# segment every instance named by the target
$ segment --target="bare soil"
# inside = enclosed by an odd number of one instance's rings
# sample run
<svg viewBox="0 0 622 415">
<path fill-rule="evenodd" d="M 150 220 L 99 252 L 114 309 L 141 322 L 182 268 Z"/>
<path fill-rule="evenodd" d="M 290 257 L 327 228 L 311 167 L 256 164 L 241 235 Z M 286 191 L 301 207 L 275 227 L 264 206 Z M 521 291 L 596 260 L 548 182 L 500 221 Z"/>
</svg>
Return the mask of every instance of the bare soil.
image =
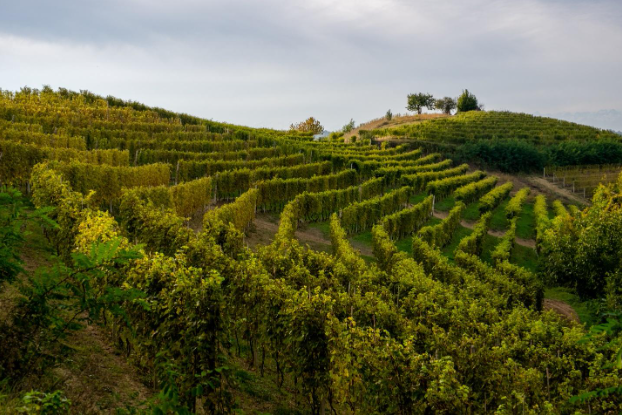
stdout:
<svg viewBox="0 0 622 415">
<path fill-rule="evenodd" d="M 566 203 L 577 203 L 581 205 L 591 205 L 590 201 L 567 189 L 562 188 L 541 177 L 531 176 L 527 179 L 531 186 L 535 188 L 542 193 L 552 195 Z"/>
<path fill-rule="evenodd" d="M 569 321 L 579 323 L 580 321 L 579 317 L 577 313 L 571 306 L 566 303 L 562 301 L 550 299 L 544 299 L 543 306 L 544 310 L 551 310 L 559 314 Z"/>
<path fill-rule="evenodd" d="M 359 134 L 359 130 L 370 130 L 382 128 L 386 128 L 415 123 L 438 118 L 446 118 L 451 116 L 444 114 L 433 113 L 429 114 L 423 114 L 401 115 L 402 116 L 394 115 L 391 121 L 387 120 L 384 116 L 367 122 L 354 129 L 348 133 L 344 134 L 344 138 L 347 142 L 353 136 Z"/>
</svg>

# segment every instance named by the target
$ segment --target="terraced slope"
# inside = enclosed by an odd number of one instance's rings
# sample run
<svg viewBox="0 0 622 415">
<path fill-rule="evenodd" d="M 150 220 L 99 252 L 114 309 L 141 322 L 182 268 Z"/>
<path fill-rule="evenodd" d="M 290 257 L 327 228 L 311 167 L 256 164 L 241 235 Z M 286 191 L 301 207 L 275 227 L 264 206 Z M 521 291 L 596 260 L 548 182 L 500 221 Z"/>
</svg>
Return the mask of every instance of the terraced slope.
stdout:
<svg viewBox="0 0 622 415">
<path fill-rule="evenodd" d="M 381 141 L 387 140 L 397 142 L 411 141 L 417 145 L 430 151 L 438 151 L 458 162 L 477 163 L 480 167 L 510 172 L 535 172 L 542 173 L 544 167 L 551 166 L 606 164 L 622 164 L 622 137 L 616 133 L 560 120 L 517 113 L 491 111 L 462 113 L 448 118 L 433 119 L 412 124 L 359 132 L 361 136 Z"/>
<path fill-rule="evenodd" d="M 151 405 L 163 412 L 173 408 L 201 413 L 306 411 L 317 415 L 328 410 L 338 413 L 541 413 L 545 407 L 564 413 L 622 409 L 622 400 L 601 395 L 588 402 L 570 402 L 570 396 L 609 384 L 613 373 L 601 362 L 614 352 L 604 349 L 601 337 L 582 342 L 586 329 L 543 310 L 544 285 L 534 272 L 541 236 L 558 218 L 569 219 L 578 212 L 559 203 L 513 188 L 485 172 L 471 169 L 423 147 L 408 145 L 382 149 L 372 145 L 311 142 L 310 137 L 220 124 L 82 94 L 25 91 L 2 94 L 0 139 L 3 161 L 0 179 L 29 191 L 36 206 L 50 206 L 58 227 L 48 231 L 49 241 L 63 260 L 139 243 L 140 257 L 126 261 L 122 273 L 107 273 L 88 283 L 116 298 L 129 289 L 141 295 L 114 305 L 125 312 L 107 315 L 100 323 L 110 329 L 110 344 L 119 345 L 137 370 L 163 391 Z M 0 364 L 8 368 L 20 354 L 0 353 Z M 354 247 L 366 246 L 364 259 Z M 61 300 L 69 304 L 74 298 L 68 293 Z M 20 347 L 31 347 L 26 335 Z M 519 240 L 533 240 L 532 248 Z"/>
</svg>

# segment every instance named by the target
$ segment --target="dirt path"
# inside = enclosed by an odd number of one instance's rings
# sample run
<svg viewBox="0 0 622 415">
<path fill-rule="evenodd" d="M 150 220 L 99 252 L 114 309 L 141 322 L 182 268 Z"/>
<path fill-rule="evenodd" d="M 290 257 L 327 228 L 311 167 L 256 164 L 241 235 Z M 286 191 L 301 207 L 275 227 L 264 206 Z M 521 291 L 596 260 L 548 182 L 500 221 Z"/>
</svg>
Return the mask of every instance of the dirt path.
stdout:
<svg viewBox="0 0 622 415">
<path fill-rule="evenodd" d="M 535 188 L 543 193 L 552 194 L 563 201 L 568 201 L 572 203 L 578 203 L 582 205 L 591 205 L 590 201 L 581 197 L 567 189 L 562 188 L 556 185 L 541 177 L 532 176 L 528 178 L 528 182 Z"/>
<path fill-rule="evenodd" d="M 274 215 L 258 213 L 254 223 L 254 228 L 247 233 L 246 243 L 251 249 L 255 249 L 259 245 L 266 245 L 271 243 L 278 230 L 278 217 Z M 296 231 L 295 235 L 301 244 L 306 245 L 317 251 L 332 252 L 332 246 L 329 237 L 325 236 L 320 229 L 303 226 Z M 357 250 L 363 255 L 369 256 L 373 255 L 371 248 L 363 244 L 351 240 L 352 247 Z"/>
<path fill-rule="evenodd" d="M 559 314 L 569 321 L 579 323 L 580 320 L 577 313 L 571 306 L 566 303 L 562 301 L 550 299 L 544 299 L 543 306 L 544 310 L 551 310 Z"/>
<path fill-rule="evenodd" d="M 531 239 L 525 239 L 516 237 L 515 242 L 516 244 L 530 248 L 535 250 L 535 240 Z M 488 229 L 488 234 L 497 238 L 502 238 L 505 232 L 501 231 Z M 448 216 L 448 212 L 443 212 L 435 211 L 433 214 L 434 217 L 440 219 L 444 219 Z M 474 222 L 469 222 L 465 220 L 461 220 L 461 226 L 469 229 L 473 229 L 475 224 Z"/>
</svg>

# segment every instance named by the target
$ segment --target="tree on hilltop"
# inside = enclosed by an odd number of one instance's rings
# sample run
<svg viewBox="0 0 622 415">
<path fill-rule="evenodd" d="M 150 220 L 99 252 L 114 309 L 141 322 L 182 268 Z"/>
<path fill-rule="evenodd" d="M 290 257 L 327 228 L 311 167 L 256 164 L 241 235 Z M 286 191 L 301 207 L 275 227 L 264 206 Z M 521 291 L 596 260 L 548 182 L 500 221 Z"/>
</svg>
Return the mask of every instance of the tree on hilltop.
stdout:
<svg viewBox="0 0 622 415">
<path fill-rule="evenodd" d="M 474 111 L 478 111 L 482 109 L 482 105 L 478 103 L 477 98 L 467 90 L 465 89 L 458 99 L 457 102 L 457 111 L 460 112 Z"/>
<path fill-rule="evenodd" d="M 306 120 L 295 124 L 290 125 L 290 131 L 311 132 L 315 134 L 320 133 L 325 130 L 318 119 L 317 121 L 314 117 L 310 117 Z"/>
<path fill-rule="evenodd" d="M 424 106 L 429 109 L 433 109 L 435 101 L 431 94 L 421 93 L 415 94 L 409 94 L 407 97 L 407 105 L 406 109 L 410 111 L 415 111 L 420 115 Z"/>
<path fill-rule="evenodd" d="M 435 102 L 435 108 L 443 111 L 443 113 L 450 115 L 452 110 L 456 109 L 457 105 L 456 100 L 450 97 L 445 97 L 443 98 L 437 99 Z"/>
</svg>

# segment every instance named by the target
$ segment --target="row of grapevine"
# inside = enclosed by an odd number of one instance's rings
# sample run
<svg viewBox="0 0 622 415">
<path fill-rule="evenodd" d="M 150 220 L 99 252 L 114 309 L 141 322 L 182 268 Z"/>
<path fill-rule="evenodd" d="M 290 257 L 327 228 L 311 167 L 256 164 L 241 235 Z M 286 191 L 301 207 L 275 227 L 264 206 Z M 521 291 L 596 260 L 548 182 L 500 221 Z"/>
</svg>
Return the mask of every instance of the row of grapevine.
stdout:
<svg viewBox="0 0 622 415">
<path fill-rule="evenodd" d="M 530 193 L 530 189 L 528 187 L 524 187 L 517 192 L 509 201 L 505 208 L 505 212 L 506 218 L 511 219 L 520 215 L 524 203 Z"/>
<path fill-rule="evenodd" d="M 467 184 L 481 179 L 485 176 L 484 172 L 478 170 L 472 173 L 458 176 L 448 177 L 441 179 L 428 182 L 425 188 L 427 193 L 436 195 L 437 202 L 448 196 L 456 189 Z"/>
<path fill-rule="evenodd" d="M 156 150 L 148 149 L 137 149 L 134 159 L 134 163 L 138 165 L 159 162 L 164 162 L 174 164 L 181 160 L 192 161 L 200 161 L 211 160 L 230 161 L 241 160 L 252 161 L 267 158 L 273 158 L 285 155 L 282 148 L 272 147 L 265 148 L 261 147 L 244 150 L 224 152 L 220 151 L 204 153 L 205 152 L 193 152 L 170 150 L 160 149 Z"/>
<path fill-rule="evenodd" d="M 260 193 L 259 196 L 258 205 L 264 210 L 281 210 L 283 206 L 297 195 L 306 191 L 312 193 L 347 187 L 355 185 L 358 181 L 358 173 L 354 170 L 346 170 L 330 175 L 316 176 L 309 178 L 294 178 L 286 179 L 278 178 L 262 181 L 257 184 Z"/>
<path fill-rule="evenodd" d="M 255 169 L 259 167 L 269 167 L 292 166 L 302 164 L 304 156 L 300 154 L 288 156 L 269 158 L 248 161 L 242 160 L 234 160 L 228 161 L 222 160 L 206 161 L 184 160 L 179 160 L 175 168 L 175 182 L 185 181 L 207 176 L 211 176 L 222 171 L 240 169 Z"/>
<path fill-rule="evenodd" d="M 376 169 L 373 174 L 379 177 L 385 177 L 385 182 L 389 185 L 396 185 L 401 177 L 405 175 L 410 175 L 422 172 L 428 172 L 445 170 L 451 167 L 453 161 L 447 159 L 437 163 L 420 165 L 387 167 Z"/>
<path fill-rule="evenodd" d="M 492 217 L 492 212 L 487 212 L 481 216 L 477 223 L 474 226 L 471 234 L 461 239 L 457 247 L 457 251 L 462 251 L 468 254 L 480 256 L 482 252 L 484 237 L 487 235 Z"/>
<path fill-rule="evenodd" d="M 417 232 L 421 227 L 430 217 L 432 213 L 433 200 L 433 196 L 429 196 L 421 202 L 411 207 L 400 210 L 397 212 L 384 216 L 380 221 L 390 238 L 395 240 L 400 239 L 405 236 Z"/>
<path fill-rule="evenodd" d="M 509 278 L 499 272 L 482 261 L 475 255 L 470 254 L 463 251 L 459 251 L 455 253 L 455 263 L 463 269 L 476 276 L 479 280 L 488 284 L 500 293 L 499 294 L 507 298 L 507 307 L 511 308 L 520 305 L 542 307 L 535 302 L 539 297 L 538 293 L 533 291 L 528 287 L 515 280 Z"/>
<path fill-rule="evenodd" d="M 169 209 L 174 209 L 177 215 L 184 217 L 190 217 L 198 210 L 204 208 L 209 205 L 212 197 L 213 187 L 211 178 L 207 177 L 198 179 L 172 186 L 138 187 L 124 189 L 124 193 L 132 192 L 138 196 L 139 200 L 151 202 L 154 206 Z"/>
<path fill-rule="evenodd" d="M 510 221 L 510 226 L 503 236 L 500 241 L 492 252 L 491 255 L 493 262 L 496 264 L 506 261 L 509 261 L 511 254 L 511 252 L 514 247 L 516 235 L 516 223 L 517 219 L 515 218 Z"/>
<path fill-rule="evenodd" d="M 313 193 L 311 192 L 305 192 L 297 196 L 292 202 L 297 206 L 298 219 L 304 219 L 310 221 L 327 220 L 332 213 L 348 207 L 354 203 L 361 203 L 376 195 L 380 194 L 384 191 L 383 181 L 379 178 L 369 180 L 359 185 L 351 186 L 346 188 Z"/>
<path fill-rule="evenodd" d="M 219 200 L 234 198 L 248 189 L 258 182 L 275 178 L 287 179 L 294 178 L 310 178 L 317 175 L 329 175 L 332 171 L 332 165 L 328 162 L 320 162 L 288 167 L 265 167 L 257 168 L 252 170 L 247 168 L 221 172 L 212 177 L 215 183 L 216 198 Z"/>
<path fill-rule="evenodd" d="M 434 181 L 453 176 L 463 175 L 468 169 L 467 163 L 454 168 L 443 170 L 404 175 L 401 178 L 402 185 L 407 185 L 413 187 L 416 192 L 423 191 L 428 183 Z"/>
<path fill-rule="evenodd" d="M 544 234 L 550 225 L 550 221 L 548 211 L 547 202 L 545 196 L 540 194 L 535 197 L 534 208 L 535 223 L 536 237 L 536 249 L 539 253 L 542 247 L 543 237 L 544 239 Z"/>
<path fill-rule="evenodd" d="M 554 200 L 552 204 L 553 210 L 555 214 L 556 217 L 565 217 L 569 215 L 568 211 L 562 203 L 558 200 Z"/>
<path fill-rule="evenodd" d="M 412 188 L 408 186 L 403 187 L 380 196 L 352 204 L 343 209 L 341 217 L 342 225 L 349 233 L 359 232 L 367 229 L 386 216 L 405 207 L 408 201 L 413 194 Z"/>
<path fill-rule="evenodd" d="M 46 134 L 38 132 L 26 131 L 16 131 L 13 129 L 2 130 L 0 134 L 0 140 L 24 144 L 29 144 L 41 147 L 62 148 L 81 150 L 87 150 L 85 139 L 79 136 L 71 136 L 56 134 Z"/>
<path fill-rule="evenodd" d="M 420 229 L 418 235 L 422 240 L 432 246 L 441 248 L 447 245 L 451 240 L 455 231 L 460 224 L 462 216 L 465 206 L 462 202 L 458 202 L 456 206 L 452 208 L 447 217 L 442 220 L 439 224 L 431 226 L 427 226 Z"/>
<path fill-rule="evenodd" d="M 170 181 L 170 175 L 169 164 L 155 164 L 135 167 L 100 165 L 91 164 L 74 161 L 64 163 L 51 163 L 51 167 L 61 173 L 64 178 L 68 181 L 73 189 L 84 194 L 95 191 L 92 200 L 99 204 L 106 202 L 110 205 L 121 196 L 123 187 L 129 188 L 139 186 L 151 186 L 168 185 Z"/>
<path fill-rule="evenodd" d="M 503 200 L 505 200 L 510 193 L 513 188 L 513 182 L 509 181 L 502 185 L 494 188 L 489 192 L 483 196 L 479 200 L 479 207 L 478 207 L 480 214 L 493 210 L 500 205 Z M 506 210 L 507 213 L 507 207 Z"/>
<path fill-rule="evenodd" d="M 71 148 L 41 147 L 33 145 L 0 140 L 0 182 L 7 184 L 22 184 L 27 182 L 30 177 L 32 169 L 36 164 L 44 162 L 48 160 L 63 161 L 67 161 L 76 160 L 92 164 L 105 164 L 113 166 L 129 166 L 129 154 L 127 151 L 113 150 L 104 150 L 84 151 Z"/>
<path fill-rule="evenodd" d="M 466 204 L 473 202 L 491 189 L 495 186 L 498 180 L 497 176 L 490 176 L 476 182 L 472 182 L 467 184 L 460 187 L 454 191 L 454 196 L 457 201 L 461 201 Z"/>
<path fill-rule="evenodd" d="M 205 229 L 216 226 L 219 220 L 226 225 L 231 224 L 240 231 L 245 231 L 255 218 L 257 202 L 259 191 L 256 189 L 250 189 L 239 197 L 233 202 L 211 210 L 206 213 L 203 220 L 203 225 Z"/>
</svg>

